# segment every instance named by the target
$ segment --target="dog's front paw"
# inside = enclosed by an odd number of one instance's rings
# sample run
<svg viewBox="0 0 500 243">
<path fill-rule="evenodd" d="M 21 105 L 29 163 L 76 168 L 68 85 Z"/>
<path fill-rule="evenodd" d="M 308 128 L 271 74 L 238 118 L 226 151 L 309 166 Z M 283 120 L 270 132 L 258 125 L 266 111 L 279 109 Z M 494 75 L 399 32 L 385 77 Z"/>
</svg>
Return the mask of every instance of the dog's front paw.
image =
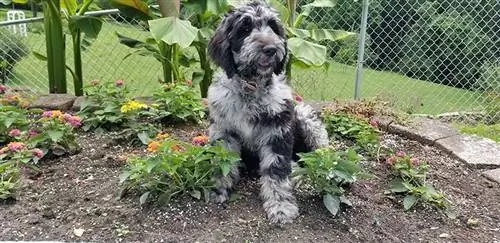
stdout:
<svg viewBox="0 0 500 243">
<path fill-rule="evenodd" d="M 281 225 L 289 223 L 292 223 L 295 218 L 299 215 L 297 206 L 295 203 L 287 201 L 283 201 L 279 202 L 268 202 L 264 203 L 264 208 L 267 214 L 268 219 L 271 224 L 276 224 Z"/>
</svg>

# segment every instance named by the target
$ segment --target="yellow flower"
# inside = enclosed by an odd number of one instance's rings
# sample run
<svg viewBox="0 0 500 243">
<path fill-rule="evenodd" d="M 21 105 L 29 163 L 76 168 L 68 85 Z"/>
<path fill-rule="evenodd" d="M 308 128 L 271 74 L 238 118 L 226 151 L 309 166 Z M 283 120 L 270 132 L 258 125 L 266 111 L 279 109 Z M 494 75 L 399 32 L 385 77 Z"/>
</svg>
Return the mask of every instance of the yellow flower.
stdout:
<svg viewBox="0 0 500 243">
<path fill-rule="evenodd" d="M 134 101 L 136 100 L 133 100 L 129 101 L 123 105 L 122 104 L 121 111 L 122 113 L 126 113 L 130 111 L 134 111 L 135 110 L 148 108 L 149 107 L 145 104 L 140 102 Z"/>
<path fill-rule="evenodd" d="M 161 133 L 161 132 L 157 134 L 156 137 L 157 140 L 163 140 L 169 137 L 170 135 L 167 133 Z"/>
</svg>

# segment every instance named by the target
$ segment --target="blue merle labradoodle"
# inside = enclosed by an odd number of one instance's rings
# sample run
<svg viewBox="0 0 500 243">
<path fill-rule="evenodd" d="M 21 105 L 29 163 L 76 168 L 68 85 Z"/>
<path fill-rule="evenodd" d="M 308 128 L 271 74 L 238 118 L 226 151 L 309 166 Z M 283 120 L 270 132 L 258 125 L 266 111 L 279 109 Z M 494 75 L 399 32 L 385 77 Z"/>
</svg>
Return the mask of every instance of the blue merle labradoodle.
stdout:
<svg viewBox="0 0 500 243">
<path fill-rule="evenodd" d="M 264 209 L 271 223 L 289 223 L 299 215 L 289 176 L 297 152 L 306 152 L 329 144 L 326 129 L 311 107 L 303 104 L 294 105 L 291 88 L 287 85 L 286 78 L 283 73 L 288 56 L 286 32 L 278 17 L 277 13 L 265 3 L 259 1 L 247 4 L 237 9 L 231 10 L 222 20 L 209 44 L 209 54 L 216 64 L 225 71 L 218 73 L 209 89 L 208 95 L 210 118 L 209 136 L 211 141 L 222 140 L 227 148 L 240 154 L 241 160 L 227 177 L 217 176 L 217 188 L 215 192 L 215 200 L 221 204 L 228 199 L 229 192 L 239 178 L 239 165 L 257 166 L 260 176 L 261 194 Z"/>
</svg>

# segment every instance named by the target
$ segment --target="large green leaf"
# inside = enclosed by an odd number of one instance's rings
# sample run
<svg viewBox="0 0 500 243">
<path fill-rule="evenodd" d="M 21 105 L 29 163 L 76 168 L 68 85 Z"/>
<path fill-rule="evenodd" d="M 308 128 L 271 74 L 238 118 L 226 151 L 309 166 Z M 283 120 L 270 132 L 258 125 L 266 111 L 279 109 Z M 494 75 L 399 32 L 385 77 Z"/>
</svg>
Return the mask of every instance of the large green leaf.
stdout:
<svg viewBox="0 0 500 243">
<path fill-rule="evenodd" d="M 316 0 L 313 2 L 305 5 L 302 7 L 334 7 L 336 2 L 335 0 Z"/>
<path fill-rule="evenodd" d="M 149 21 L 150 31 L 154 38 L 158 41 L 163 41 L 169 45 L 178 44 L 182 48 L 186 48 L 190 46 L 192 42 L 196 39 L 198 31 L 197 27 L 193 27 L 189 21 L 182 20 L 176 17 L 166 17 L 158 19 Z"/>
<path fill-rule="evenodd" d="M 290 17 L 290 13 L 287 7 L 278 0 L 270 0 L 269 2 L 272 7 L 278 11 L 280 18 L 283 23 L 288 23 L 289 17 Z"/>
<path fill-rule="evenodd" d="M 89 38 L 93 39 L 97 38 L 98 35 L 101 30 L 103 22 L 100 18 L 91 16 L 72 16 L 71 19 L 74 24 L 76 28 L 78 28 Z"/>
<path fill-rule="evenodd" d="M 418 198 L 414 195 L 412 194 L 408 194 L 403 200 L 404 211 L 405 209 L 406 211 L 412 208 L 415 203 L 416 203 Z"/>
<path fill-rule="evenodd" d="M 319 66 L 323 65 L 326 61 L 327 50 L 325 46 L 321 45 L 311 42 L 305 40 L 301 38 L 290 38 L 288 41 L 288 46 L 291 53 L 295 58 L 302 62 L 306 65 L 313 66 Z"/>
<path fill-rule="evenodd" d="M 61 9 L 62 11 L 66 11 L 69 15 L 74 15 L 76 12 L 78 8 L 78 4 L 77 0 L 60 0 Z"/>
</svg>

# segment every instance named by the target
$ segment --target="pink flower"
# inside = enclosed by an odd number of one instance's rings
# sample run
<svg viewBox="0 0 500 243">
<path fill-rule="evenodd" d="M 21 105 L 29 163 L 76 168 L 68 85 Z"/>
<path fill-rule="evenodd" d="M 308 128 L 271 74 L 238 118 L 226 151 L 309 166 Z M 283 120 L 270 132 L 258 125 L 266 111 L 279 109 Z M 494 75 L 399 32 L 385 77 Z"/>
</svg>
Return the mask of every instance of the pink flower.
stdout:
<svg viewBox="0 0 500 243">
<path fill-rule="evenodd" d="M 0 84 L 0 94 L 2 94 L 6 92 L 7 91 L 7 87 L 4 85 Z"/>
<path fill-rule="evenodd" d="M 9 136 L 14 137 L 16 137 L 20 135 L 21 133 L 22 132 L 18 129 L 13 129 L 9 132 Z"/>
<path fill-rule="evenodd" d="M 99 81 L 97 80 L 91 80 L 90 83 L 92 86 L 97 86 L 99 83 Z"/>
<path fill-rule="evenodd" d="M 420 163 L 419 159 L 415 158 L 411 158 L 410 161 L 410 162 L 412 165 L 413 166 L 419 166 L 420 164 Z"/>
<path fill-rule="evenodd" d="M 303 98 L 298 94 L 294 94 L 294 97 L 297 102 L 302 102 L 303 100 Z"/>
<path fill-rule="evenodd" d="M 193 83 L 192 80 L 186 80 L 186 84 L 189 86 L 192 86 Z"/>
<path fill-rule="evenodd" d="M 401 151 L 398 151 L 396 154 L 396 156 L 400 157 L 404 157 L 406 155 L 405 152 Z"/>
<path fill-rule="evenodd" d="M 390 165 L 394 165 L 396 161 L 397 160 L 395 156 L 392 156 L 386 159 L 386 164 Z"/>
<path fill-rule="evenodd" d="M 373 119 L 370 120 L 370 125 L 374 127 L 378 127 L 378 123 L 377 120 Z"/>
<path fill-rule="evenodd" d="M 10 142 L 7 146 L 12 152 L 16 152 L 17 151 L 25 148 L 25 144 L 20 142 Z"/>
<path fill-rule="evenodd" d="M 48 118 L 52 117 L 52 111 L 45 111 L 44 113 L 43 111 L 42 117 Z"/>
<path fill-rule="evenodd" d="M 195 145 L 203 146 L 203 145 L 207 144 L 209 139 L 208 138 L 207 136 L 203 135 L 195 137 L 192 139 L 192 143 Z"/>
<path fill-rule="evenodd" d="M 115 83 L 116 86 L 119 87 L 123 86 L 124 82 L 123 80 L 119 79 L 120 80 L 116 80 Z"/>
<path fill-rule="evenodd" d="M 4 147 L 0 149 L 0 154 L 2 154 L 6 153 L 9 149 L 8 147 Z"/>
<path fill-rule="evenodd" d="M 70 116 L 67 121 L 71 126 L 76 127 L 77 127 L 81 126 L 81 118 L 77 116 Z"/>
<path fill-rule="evenodd" d="M 44 152 L 40 149 L 36 148 L 32 150 L 33 155 L 39 158 L 42 158 L 44 156 Z"/>
<path fill-rule="evenodd" d="M 70 114 L 66 113 L 63 115 L 63 119 L 66 121 L 69 121 L 70 120 L 72 116 Z"/>
<path fill-rule="evenodd" d="M 28 131 L 28 135 L 31 136 L 35 136 L 39 134 L 39 133 L 40 132 L 35 129 L 31 129 Z"/>
</svg>

